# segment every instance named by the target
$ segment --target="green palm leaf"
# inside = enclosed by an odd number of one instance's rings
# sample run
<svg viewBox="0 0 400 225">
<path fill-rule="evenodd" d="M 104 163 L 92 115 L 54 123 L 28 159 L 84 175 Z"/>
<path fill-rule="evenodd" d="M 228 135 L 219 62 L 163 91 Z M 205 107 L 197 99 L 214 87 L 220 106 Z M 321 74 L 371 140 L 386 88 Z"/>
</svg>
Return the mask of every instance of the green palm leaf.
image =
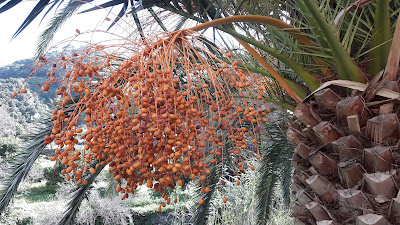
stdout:
<svg viewBox="0 0 400 225">
<path fill-rule="evenodd" d="M 211 212 L 212 200 L 215 196 L 214 192 L 215 193 L 220 181 L 220 177 L 224 177 L 228 176 L 225 171 L 233 171 L 229 168 L 232 168 L 232 158 L 230 154 L 223 154 L 223 160 L 219 159 L 224 163 L 218 162 L 220 163 L 212 163 L 214 164 L 209 163 L 210 167 L 210 173 L 204 183 L 204 187 L 210 187 L 210 192 L 202 194 L 201 191 L 203 186 L 199 183 L 195 192 L 196 193 L 195 199 L 203 199 L 204 203 L 200 205 L 196 202 L 192 208 L 193 212 L 193 216 L 190 221 L 195 225 L 202 225 L 207 224 L 209 217 Z M 231 145 L 227 144 L 223 147 L 226 149 L 229 149 Z M 209 161 L 211 159 L 211 155 L 207 160 Z"/>
<path fill-rule="evenodd" d="M 0 13 L 4 12 L 12 8 L 22 2 L 22 0 L 11 0 L 9 1 L 4 5 L 0 8 Z M 0 1 L 0 5 L 1 4 L 6 1 Z"/>
<path fill-rule="evenodd" d="M 104 169 L 105 165 L 101 166 L 96 169 L 96 173 L 92 174 L 88 173 L 82 178 L 86 180 L 87 180 L 88 184 L 86 185 L 82 184 L 78 185 L 77 186 L 73 192 L 72 198 L 69 202 L 67 208 L 58 224 L 61 225 L 66 225 L 73 224 L 75 217 L 79 210 L 79 208 L 83 200 L 89 196 L 90 192 L 90 191 L 93 187 L 92 183 L 93 184 L 97 177 L 103 169 Z"/>
<path fill-rule="evenodd" d="M 77 1 L 76 1 L 70 1 L 66 6 L 59 11 L 57 11 L 56 16 L 52 17 L 48 24 L 48 27 L 41 33 L 40 38 L 37 45 L 36 52 L 36 56 L 38 57 L 42 55 L 45 51 L 48 46 L 53 39 L 55 34 L 61 27 L 79 8 L 81 6 L 85 3 Z M 93 0 L 89 0 L 88 2 L 92 1 Z"/>
<path fill-rule="evenodd" d="M 373 37 L 371 45 L 371 49 L 373 49 L 371 52 L 371 61 L 368 66 L 368 73 L 375 75 L 385 68 L 389 54 L 391 45 L 392 34 L 391 29 L 390 14 L 389 5 L 390 1 L 386 0 L 377 0 L 376 4 L 374 26 L 373 33 Z"/>
<path fill-rule="evenodd" d="M 40 0 L 28 16 L 13 36 L 12 39 L 13 39 L 29 25 L 42 11 L 45 7 L 49 4 L 50 0 Z M 1 12 L 1 8 L 0 10 Z"/>
<path fill-rule="evenodd" d="M 49 117 L 45 117 L 47 118 L 39 123 L 35 131 L 25 137 L 27 143 L 24 147 L 19 150 L 17 154 L 10 162 L 10 166 L 7 172 L 7 177 L 1 185 L 0 192 L 0 215 L 8 205 L 17 191 L 20 183 L 27 175 L 35 162 L 41 154 L 46 145 L 44 143 L 44 137 L 50 135 L 52 131 L 52 124 Z"/>
<path fill-rule="evenodd" d="M 204 194 L 205 195 L 200 194 L 202 187 L 200 184 L 198 187 L 195 191 L 195 193 L 199 193 L 199 195 L 194 198 L 196 199 L 204 198 L 204 203 L 200 205 L 196 202 L 192 209 L 193 209 L 193 217 L 191 218 L 191 222 L 195 225 L 200 225 L 207 224 L 208 218 L 210 214 L 211 201 L 219 181 L 217 174 L 217 169 L 214 165 L 210 170 L 211 172 L 208 177 L 206 182 L 205 183 L 206 186 L 210 187 L 210 191 L 209 192 Z"/>
<path fill-rule="evenodd" d="M 257 218 L 258 224 L 266 224 L 273 207 L 272 204 L 273 200 L 276 195 L 277 188 L 281 182 L 281 188 L 286 206 L 288 206 L 290 201 L 289 196 L 292 171 L 291 160 L 293 153 L 293 146 L 287 142 L 284 131 L 280 130 L 279 126 L 284 126 L 284 121 L 288 120 L 287 116 L 282 115 L 277 118 L 275 122 L 267 124 L 265 128 L 267 133 L 260 135 L 260 147 L 262 156 L 261 165 L 258 170 L 260 172 L 254 198 L 256 206 Z"/>
</svg>

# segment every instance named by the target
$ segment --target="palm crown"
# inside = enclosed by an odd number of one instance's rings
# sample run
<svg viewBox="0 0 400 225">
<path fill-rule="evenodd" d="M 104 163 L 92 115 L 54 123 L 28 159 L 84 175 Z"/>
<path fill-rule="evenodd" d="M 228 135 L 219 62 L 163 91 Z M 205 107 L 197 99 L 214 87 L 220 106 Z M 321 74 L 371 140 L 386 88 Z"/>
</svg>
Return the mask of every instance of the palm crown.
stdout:
<svg viewBox="0 0 400 225">
<path fill-rule="evenodd" d="M 363 95 L 367 101 L 372 99 L 376 94 L 387 97 L 396 95 L 396 93 L 383 94 L 379 91 L 382 86 L 396 80 L 399 58 L 396 48 L 398 39 L 392 39 L 399 36 L 394 30 L 397 24 L 400 2 L 396 0 L 390 1 L 381 0 L 371 1 L 331 1 L 293 0 L 295 1 L 247 2 L 213 2 L 203 1 L 189 2 L 185 1 L 169 2 L 145 1 L 140 6 L 128 1 L 112 1 L 102 4 L 103 8 L 122 4 L 123 7 L 115 22 L 126 13 L 132 13 L 139 32 L 146 33 L 136 12 L 145 8 L 163 30 L 167 28 L 151 7 L 157 6 L 183 16 L 177 27 L 181 29 L 188 18 L 202 24 L 187 30 L 198 31 L 212 27 L 233 36 L 247 52 L 241 55 L 246 65 L 238 63 L 239 67 L 246 68 L 252 72 L 264 75 L 273 85 L 263 92 L 263 99 L 293 111 L 304 124 L 314 127 L 320 122 L 307 108 L 301 109 L 303 99 L 312 92 L 318 90 L 322 83 L 339 79 L 358 82 L 333 82 L 337 85 L 364 91 Z M 69 2 L 52 20 L 44 33 L 38 52 L 42 51 L 62 22 L 81 6 L 84 2 Z M 17 36 L 44 8 L 49 1 L 40 1 L 17 32 Z M 301 167 L 295 167 L 297 171 L 294 175 L 304 174 L 309 177 L 313 173 Z M 19 2 L 10 0 L 0 10 L 6 10 Z M 298 145 L 307 141 L 299 141 L 292 135 L 288 135 L 288 139 Z M 315 220 L 320 220 L 314 210 L 314 205 L 310 211 Z M 369 87 L 359 84 L 371 80 Z M 330 213 L 324 219 L 334 220 Z M 300 178 L 299 185 L 308 184 Z M 311 162 L 312 166 L 319 168 Z M 306 213 L 298 216 L 309 215 Z"/>
</svg>

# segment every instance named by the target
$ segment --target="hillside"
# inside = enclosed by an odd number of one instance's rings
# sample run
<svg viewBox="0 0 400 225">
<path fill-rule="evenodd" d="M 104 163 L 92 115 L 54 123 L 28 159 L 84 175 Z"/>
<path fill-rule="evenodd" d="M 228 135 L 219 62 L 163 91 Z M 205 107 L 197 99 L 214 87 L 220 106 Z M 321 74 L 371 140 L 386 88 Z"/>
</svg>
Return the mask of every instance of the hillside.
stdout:
<svg viewBox="0 0 400 225">
<path fill-rule="evenodd" d="M 20 137 L 24 134 L 28 133 L 38 119 L 52 107 L 52 98 L 54 91 L 48 93 L 44 92 L 36 94 L 40 87 L 35 85 L 31 88 L 27 88 L 28 92 L 26 94 L 22 94 L 10 99 L 10 97 L 14 91 L 18 91 L 22 86 L 27 87 L 35 83 L 43 82 L 46 78 L 46 72 L 37 73 L 39 74 L 32 79 L 29 79 L 25 85 L 24 80 L 30 73 L 31 64 L 33 63 L 33 59 L 23 59 L 2 67 L 0 67 L 0 156 L 4 156 L 15 151 L 21 142 Z"/>
<path fill-rule="evenodd" d="M 24 59 L 16 61 L 14 63 L 1 67 L 0 68 L 0 79 L 17 78 L 25 78 L 30 73 L 30 69 L 29 65 L 30 65 L 35 61 L 32 59 Z"/>
</svg>

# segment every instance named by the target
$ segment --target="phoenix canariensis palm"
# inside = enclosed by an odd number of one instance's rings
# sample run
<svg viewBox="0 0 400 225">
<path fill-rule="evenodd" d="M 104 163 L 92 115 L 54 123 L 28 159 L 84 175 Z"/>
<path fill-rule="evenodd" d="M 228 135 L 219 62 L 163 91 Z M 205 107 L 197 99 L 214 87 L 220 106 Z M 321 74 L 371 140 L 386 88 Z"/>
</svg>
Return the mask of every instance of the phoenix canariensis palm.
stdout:
<svg viewBox="0 0 400 225">
<path fill-rule="evenodd" d="M 54 152 L 66 168 L 62 171 L 68 181 L 74 177 L 80 186 L 62 220 L 62 224 L 71 222 L 79 204 L 82 200 L 84 191 L 101 169 L 112 160 L 103 158 L 114 154 L 114 147 L 118 142 L 112 144 L 103 152 L 98 152 L 97 147 L 103 148 L 104 143 L 98 143 L 99 133 L 89 133 L 98 131 L 92 126 L 99 126 L 99 120 L 106 119 L 116 120 L 118 114 L 108 112 L 114 109 L 126 110 L 124 116 L 136 116 L 142 124 L 132 127 L 133 132 L 145 133 L 149 132 L 162 137 L 169 133 L 170 139 L 159 140 L 161 146 L 166 140 L 168 152 L 144 159 L 152 162 L 156 156 L 162 164 L 158 167 L 167 174 L 178 172 L 177 175 L 165 176 L 161 174 L 153 174 L 152 167 L 139 171 L 146 174 L 148 187 L 152 186 L 151 178 L 156 175 L 160 182 L 154 185 L 157 190 L 161 192 L 168 187 L 173 188 L 176 182 L 181 185 L 183 181 L 180 176 L 200 177 L 202 183 L 210 172 L 207 163 L 213 164 L 228 152 L 223 148 L 216 148 L 210 151 L 213 146 L 221 146 L 223 143 L 221 134 L 226 134 L 231 141 L 237 139 L 233 144 L 236 149 L 231 149 L 230 154 L 236 155 L 237 169 L 243 172 L 247 164 L 241 157 L 241 148 L 247 148 L 247 139 L 255 132 L 262 129 L 254 123 L 266 122 L 264 109 L 258 107 L 268 81 L 259 80 L 257 75 L 238 68 L 237 62 L 230 61 L 231 54 L 226 54 L 217 50 L 216 46 L 208 44 L 209 51 L 203 50 L 204 40 L 191 35 L 193 31 L 185 31 L 169 34 L 165 37 L 158 37 L 154 43 L 147 43 L 152 51 L 146 53 L 142 40 L 136 43 L 131 40 L 124 45 L 108 46 L 111 50 L 117 48 L 129 49 L 137 46 L 139 55 L 123 62 L 128 64 L 119 68 L 113 72 L 115 65 L 121 63 L 121 57 L 127 57 L 129 51 L 118 52 L 106 53 L 106 46 L 90 46 L 82 52 L 82 56 L 76 53 L 69 58 L 64 56 L 55 61 L 50 61 L 41 56 L 36 68 L 46 65 L 51 65 L 52 71 L 48 73 L 49 79 L 42 87 L 42 91 L 48 91 L 52 83 L 61 84 L 58 94 L 60 103 L 51 120 L 55 120 L 53 129 L 45 139 L 45 145 L 53 141 L 61 147 Z M 126 193 L 122 198 L 127 198 L 127 192 L 133 193 L 138 184 L 144 183 L 142 178 L 137 179 L 128 173 L 139 172 L 133 167 L 128 169 L 119 167 L 114 174 L 117 180 L 130 180 L 130 184 L 125 187 L 118 185 L 117 190 Z M 81 115 L 86 115 L 83 121 L 89 124 L 89 131 L 82 137 L 90 142 L 85 146 L 85 150 L 93 150 L 93 154 L 84 154 L 85 158 L 80 155 L 83 153 L 74 148 L 78 141 L 74 136 L 83 130 L 75 128 Z M 148 94 L 149 99 L 155 103 L 158 109 L 163 110 L 162 119 L 142 117 L 146 110 L 155 110 L 139 107 L 142 103 L 128 98 L 141 98 L 143 93 Z M 159 96 L 154 99 L 155 92 L 148 92 L 141 90 L 135 90 L 137 84 L 130 87 L 125 86 L 145 79 L 147 86 L 161 79 L 156 88 Z M 186 145 L 185 138 L 189 138 L 199 149 L 204 148 L 201 155 L 192 146 L 172 148 L 173 144 Z M 126 101 L 126 108 L 117 105 L 123 95 L 113 92 L 117 90 L 129 91 Z M 158 130 L 146 129 L 143 125 L 152 120 L 157 123 L 163 122 Z M 198 121 L 197 116 L 204 117 L 202 110 L 208 110 L 207 119 L 196 125 L 194 130 L 190 120 Z M 174 97 L 169 95 L 169 90 L 177 91 L 181 102 L 169 102 L 169 98 Z M 66 69 L 69 64 L 73 68 L 61 77 L 56 76 L 56 69 Z M 201 132 L 198 140 L 194 135 L 208 125 L 208 120 L 214 121 L 207 133 Z M 140 158 L 149 156 L 148 152 L 144 152 L 140 149 L 134 150 L 130 147 L 129 151 L 135 151 L 141 154 Z M 182 132 L 175 138 L 184 138 L 176 143 L 169 143 L 176 132 Z M 178 111 L 174 114 L 170 110 L 185 110 L 188 105 L 192 107 L 187 113 L 183 111 L 183 118 Z M 203 156 L 210 153 L 216 158 L 205 162 Z M 24 94 L 26 89 L 22 87 L 19 92 L 12 93 L 14 97 L 19 94 Z M 145 60 L 132 68 L 132 60 Z M 6 189 L 7 196 L 11 196 L 16 189 Z M 185 126 L 169 132 L 168 129 L 180 127 L 175 122 L 181 123 Z M 78 169 L 77 159 L 87 163 Z M 165 128 L 163 119 L 174 122 Z M 110 138 L 110 133 L 103 130 L 103 138 Z M 108 121 L 109 131 L 114 129 L 113 122 Z M 249 128 L 242 126 L 245 121 L 253 124 Z M 133 140 L 132 145 L 141 144 L 141 140 Z M 167 193 L 163 193 L 166 202 L 170 202 Z M 174 72 L 157 74 L 165 69 Z M 247 98 L 237 106 L 237 100 Z M 89 106 L 93 101 L 99 104 L 93 107 Z M 184 78 L 171 79 L 178 74 Z M 101 59 L 108 70 L 101 67 Z M 116 102 L 109 102 L 108 98 L 115 98 Z M 89 166 L 93 161 L 98 161 L 97 165 Z M 253 157 L 261 158 L 255 148 L 256 153 Z M 108 109 L 104 112 L 96 111 L 102 108 Z M 252 145 L 256 144 L 257 140 L 251 139 Z M 188 174 L 188 166 L 194 166 Z M 147 68 L 149 75 L 142 74 Z M 185 153 L 189 156 L 179 160 Z M 106 75 L 99 80 L 99 74 Z M 94 96 L 84 97 L 92 92 Z M 94 136 L 93 143 L 88 136 Z M 116 150 L 116 157 L 122 156 Z M 158 64 L 162 60 L 168 64 Z M 133 159 L 123 165 L 131 164 Z M 106 83 L 114 85 L 112 89 Z M 120 125 L 114 128 L 122 130 Z M 166 161 L 172 159 L 171 165 Z M 111 162 L 112 170 L 116 168 Z M 165 110 L 167 106 L 174 108 Z M 98 54 L 102 55 L 99 62 Z M 103 86 L 97 86 L 98 81 Z M 121 132 L 112 134 L 118 136 Z M 189 135 L 184 131 L 191 131 Z M 144 141 L 148 141 L 147 134 Z M 120 164 L 120 159 L 115 161 Z M 3 206 L 7 206 L 8 200 Z M 148 88 L 154 89 L 153 85 Z M 145 100 L 144 105 L 148 106 Z M 25 168 L 25 172 L 30 168 Z"/>
</svg>

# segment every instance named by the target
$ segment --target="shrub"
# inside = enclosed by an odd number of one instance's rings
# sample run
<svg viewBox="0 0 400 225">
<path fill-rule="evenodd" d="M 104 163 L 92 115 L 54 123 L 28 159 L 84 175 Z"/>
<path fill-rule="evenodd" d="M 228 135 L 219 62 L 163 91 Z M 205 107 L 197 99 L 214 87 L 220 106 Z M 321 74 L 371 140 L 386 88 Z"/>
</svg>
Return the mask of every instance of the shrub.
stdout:
<svg viewBox="0 0 400 225">
<path fill-rule="evenodd" d="M 14 153 L 18 150 L 19 144 L 17 139 L 15 138 L 1 138 L 0 141 L 0 156 L 6 157 L 8 155 Z"/>
<path fill-rule="evenodd" d="M 64 168 L 59 164 L 57 164 L 56 168 L 52 167 L 47 167 L 43 169 L 44 177 L 47 181 L 46 185 L 56 185 L 56 184 L 64 181 L 64 179 L 61 174 L 61 170 Z"/>
</svg>

